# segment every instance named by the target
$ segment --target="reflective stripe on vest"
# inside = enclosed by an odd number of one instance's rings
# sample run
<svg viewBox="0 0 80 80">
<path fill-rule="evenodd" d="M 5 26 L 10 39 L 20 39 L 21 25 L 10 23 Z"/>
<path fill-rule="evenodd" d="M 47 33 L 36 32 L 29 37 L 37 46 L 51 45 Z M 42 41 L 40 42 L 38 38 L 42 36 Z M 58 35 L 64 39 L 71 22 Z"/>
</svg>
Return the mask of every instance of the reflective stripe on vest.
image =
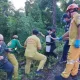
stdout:
<svg viewBox="0 0 80 80">
<path fill-rule="evenodd" d="M 75 62 L 79 62 L 79 59 L 75 60 L 67 60 L 67 64 L 74 64 Z"/>
</svg>

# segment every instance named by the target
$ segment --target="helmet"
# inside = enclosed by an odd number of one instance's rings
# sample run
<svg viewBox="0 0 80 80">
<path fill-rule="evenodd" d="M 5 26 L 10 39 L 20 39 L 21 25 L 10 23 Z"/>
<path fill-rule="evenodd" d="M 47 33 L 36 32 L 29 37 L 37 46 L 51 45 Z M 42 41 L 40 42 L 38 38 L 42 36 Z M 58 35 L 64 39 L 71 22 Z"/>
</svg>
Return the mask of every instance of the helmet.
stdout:
<svg viewBox="0 0 80 80">
<path fill-rule="evenodd" d="M 77 4 L 73 3 L 74 4 L 71 4 L 68 6 L 66 11 L 73 10 L 74 9 L 78 9 L 79 8 Z"/>
<path fill-rule="evenodd" d="M 12 35 L 14 36 L 12 37 L 17 39 L 19 37 L 16 35 Z"/>
</svg>

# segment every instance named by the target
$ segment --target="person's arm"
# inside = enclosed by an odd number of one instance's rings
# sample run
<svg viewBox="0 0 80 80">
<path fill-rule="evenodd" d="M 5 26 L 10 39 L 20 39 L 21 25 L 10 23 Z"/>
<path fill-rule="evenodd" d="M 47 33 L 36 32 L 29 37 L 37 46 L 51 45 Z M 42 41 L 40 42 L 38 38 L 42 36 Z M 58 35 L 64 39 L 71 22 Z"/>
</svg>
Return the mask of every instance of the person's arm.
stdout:
<svg viewBox="0 0 80 80">
<path fill-rule="evenodd" d="M 53 34 L 49 36 L 54 40 L 56 40 L 57 39 L 55 33 L 51 33 Z"/>
<path fill-rule="evenodd" d="M 51 35 L 50 37 L 54 40 L 58 39 L 57 38 L 53 38 Z"/>
<path fill-rule="evenodd" d="M 18 39 L 17 42 L 17 47 L 19 48 L 23 48 L 23 47 L 20 43 Z"/>
<path fill-rule="evenodd" d="M 77 39 L 80 40 L 80 23 L 78 26 L 78 32 Z"/>
<path fill-rule="evenodd" d="M 41 50 L 41 43 L 39 38 L 37 48 L 39 50 Z"/>
<path fill-rule="evenodd" d="M 40 35 L 45 38 L 45 35 L 41 32 L 39 32 Z"/>
<path fill-rule="evenodd" d="M 69 31 L 66 32 L 66 33 L 62 35 L 63 39 L 66 39 L 64 38 L 69 37 Z"/>
<path fill-rule="evenodd" d="M 66 37 L 62 40 L 69 40 L 69 37 Z"/>
<path fill-rule="evenodd" d="M 75 18 L 75 22 L 77 27 L 77 31 L 78 33 L 74 44 L 75 48 L 79 48 L 80 46 L 80 15 Z"/>
<path fill-rule="evenodd" d="M 24 48 L 28 47 L 27 46 L 27 38 L 26 41 L 24 43 Z"/>
<path fill-rule="evenodd" d="M 56 37 L 56 40 L 62 41 L 60 40 L 65 40 L 65 38 L 69 37 L 69 31 L 66 32 L 66 33 L 61 36 L 61 37 L 57 39 Z"/>
</svg>

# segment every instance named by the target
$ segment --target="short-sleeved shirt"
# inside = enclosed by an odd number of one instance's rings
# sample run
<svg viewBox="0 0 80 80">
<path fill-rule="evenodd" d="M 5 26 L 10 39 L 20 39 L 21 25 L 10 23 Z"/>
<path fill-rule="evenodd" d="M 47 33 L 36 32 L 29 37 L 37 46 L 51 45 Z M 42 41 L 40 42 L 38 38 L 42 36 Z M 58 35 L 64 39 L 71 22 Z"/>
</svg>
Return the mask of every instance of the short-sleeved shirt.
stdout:
<svg viewBox="0 0 80 80">
<path fill-rule="evenodd" d="M 31 35 L 33 36 L 28 37 L 25 42 L 24 45 L 28 45 L 26 46 L 25 55 L 25 56 L 29 57 L 33 57 L 38 51 L 37 52 L 38 47 L 41 47 L 41 43 L 39 38 L 35 35 Z"/>
<path fill-rule="evenodd" d="M 74 43 L 78 34 L 78 26 L 80 23 L 80 14 L 76 13 L 75 13 L 71 21 L 71 22 L 69 30 L 69 45 L 74 45 Z"/>
</svg>

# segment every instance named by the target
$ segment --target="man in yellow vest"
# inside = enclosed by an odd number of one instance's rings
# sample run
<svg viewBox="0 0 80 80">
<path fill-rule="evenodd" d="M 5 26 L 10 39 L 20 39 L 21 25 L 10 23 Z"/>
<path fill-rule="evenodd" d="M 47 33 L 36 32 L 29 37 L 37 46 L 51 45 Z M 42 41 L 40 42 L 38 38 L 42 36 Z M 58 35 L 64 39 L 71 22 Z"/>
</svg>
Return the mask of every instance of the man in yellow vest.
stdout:
<svg viewBox="0 0 80 80">
<path fill-rule="evenodd" d="M 74 80 L 78 80 L 77 77 L 77 76 L 79 65 L 80 50 L 80 14 L 78 14 L 78 12 L 79 8 L 77 4 L 74 3 L 72 4 L 67 7 L 67 11 L 71 17 L 72 18 L 70 26 L 69 31 L 67 32 L 61 37 L 62 39 L 69 36 L 69 43 L 70 47 L 67 58 L 67 62 L 65 70 L 62 72 L 61 76 L 57 76 L 56 75 L 55 80 L 67 80 L 67 79 L 71 74 L 72 79 Z"/>
<path fill-rule="evenodd" d="M 31 62 L 34 60 L 40 61 L 38 68 L 36 72 L 39 73 L 41 73 L 41 71 L 43 68 L 47 59 L 48 58 L 44 55 L 38 52 L 39 51 L 36 51 L 41 49 L 41 44 L 40 40 L 37 36 L 39 32 L 37 30 L 33 30 L 32 33 L 32 35 L 26 39 L 26 40 L 24 44 L 25 49 L 26 48 L 25 52 L 26 62 L 25 69 L 25 73 L 28 74 L 30 73 Z"/>
</svg>

